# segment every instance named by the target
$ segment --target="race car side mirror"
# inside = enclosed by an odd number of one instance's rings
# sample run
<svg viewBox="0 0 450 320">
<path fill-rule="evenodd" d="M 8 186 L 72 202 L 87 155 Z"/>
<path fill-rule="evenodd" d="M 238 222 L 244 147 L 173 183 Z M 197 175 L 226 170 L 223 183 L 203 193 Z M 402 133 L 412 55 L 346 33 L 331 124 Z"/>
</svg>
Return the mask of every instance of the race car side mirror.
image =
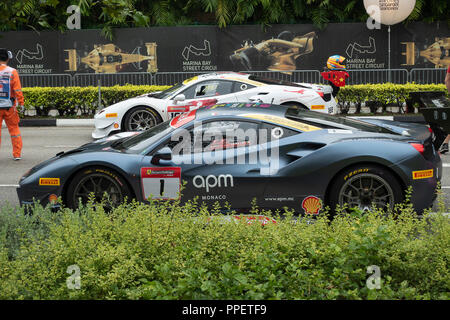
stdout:
<svg viewBox="0 0 450 320">
<path fill-rule="evenodd" d="M 184 101 L 186 99 L 184 94 L 180 94 L 176 96 L 175 96 L 173 100 L 173 101 L 178 102 Z"/>
<path fill-rule="evenodd" d="M 159 164 L 159 161 L 162 160 L 171 160 L 172 158 L 172 150 L 168 147 L 163 147 L 154 154 L 151 161 L 152 164 Z"/>
</svg>

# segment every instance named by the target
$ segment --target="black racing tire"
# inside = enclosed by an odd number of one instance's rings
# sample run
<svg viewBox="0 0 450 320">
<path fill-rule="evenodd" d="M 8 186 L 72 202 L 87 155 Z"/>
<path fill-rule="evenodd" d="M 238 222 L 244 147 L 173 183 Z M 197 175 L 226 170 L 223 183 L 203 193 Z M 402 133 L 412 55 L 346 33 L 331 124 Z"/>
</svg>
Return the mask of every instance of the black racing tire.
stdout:
<svg viewBox="0 0 450 320">
<path fill-rule="evenodd" d="M 403 201 L 404 195 L 401 184 L 396 176 L 386 168 L 378 165 L 368 164 L 357 164 L 343 170 L 334 178 L 329 190 L 328 204 L 333 213 L 338 205 L 342 207 L 346 202 L 349 208 L 357 207 L 363 211 L 370 211 L 372 207 L 372 203 L 375 203 L 377 207 L 389 210 L 394 208 L 394 205 Z"/>
<path fill-rule="evenodd" d="M 153 127 L 162 122 L 161 116 L 152 108 L 148 106 L 138 106 L 131 109 L 125 114 L 122 127 L 124 131 L 144 131 L 149 129 Z"/>
<path fill-rule="evenodd" d="M 239 61 L 241 62 L 243 67 L 247 70 L 253 70 L 254 66 L 258 65 L 261 53 L 254 47 L 249 47 L 240 53 L 241 60 Z"/>
<path fill-rule="evenodd" d="M 94 193 L 94 198 L 96 202 L 100 202 L 103 198 L 106 191 L 110 202 L 107 206 L 115 207 L 124 202 L 125 198 L 130 199 L 131 195 L 130 189 L 125 179 L 113 170 L 103 167 L 89 167 L 81 170 L 73 177 L 67 189 L 65 200 L 67 207 L 74 209 L 78 208 L 81 198 L 81 203 L 86 204 L 90 196 L 91 192 Z"/>
<path fill-rule="evenodd" d="M 280 33 L 277 37 L 279 39 L 287 41 L 292 41 L 294 38 L 294 34 L 290 31 L 284 31 Z"/>
</svg>

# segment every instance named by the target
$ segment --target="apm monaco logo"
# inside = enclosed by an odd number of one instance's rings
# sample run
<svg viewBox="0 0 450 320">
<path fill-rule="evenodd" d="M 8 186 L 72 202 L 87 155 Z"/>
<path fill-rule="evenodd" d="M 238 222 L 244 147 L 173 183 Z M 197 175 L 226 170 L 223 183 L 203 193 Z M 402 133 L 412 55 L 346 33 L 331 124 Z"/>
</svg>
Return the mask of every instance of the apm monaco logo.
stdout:
<svg viewBox="0 0 450 320">
<path fill-rule="evenodd" d="M 322 202 L 318 197 L 312 196 L 307 196 L 302 202 L 302 207 L 304 210 L 306 214 L 310 214 L 317 215 L 322 208 Z"/>
<path fill-rule="evenodd" d="M 209 175 L 205 177 L 198 175 L 194 176 L 193 181 L 193 185 L 197 188 L 206 188 L 206 193 L 207 191 L 208 193 L 211 188 L 220 187 L 234 187 L 233 175 L 229 174 L 222 174 L 218 176 L 213 175 Z"/>
</svg>

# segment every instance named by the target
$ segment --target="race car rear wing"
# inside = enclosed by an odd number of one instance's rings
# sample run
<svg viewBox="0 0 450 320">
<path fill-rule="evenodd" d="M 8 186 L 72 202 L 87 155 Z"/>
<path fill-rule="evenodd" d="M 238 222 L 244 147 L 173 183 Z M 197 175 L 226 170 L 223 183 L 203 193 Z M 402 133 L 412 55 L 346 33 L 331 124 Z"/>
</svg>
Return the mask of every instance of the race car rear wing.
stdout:
<svg viewBox="0 0 450 320">
<path fill-rule="evenodd" d="M 433 143 L 437 149 L 441 145 L 447 135 L 450 134 L 450 99 L 446 97 L 445 92 L 433 91 L 427 92 L 410 92 L 410 99 L 413 104 L 417 103 L 419 107 L 419 112 L 421 112 L 425 120 L 432 130 L 435 136 Z"/>
</svg>

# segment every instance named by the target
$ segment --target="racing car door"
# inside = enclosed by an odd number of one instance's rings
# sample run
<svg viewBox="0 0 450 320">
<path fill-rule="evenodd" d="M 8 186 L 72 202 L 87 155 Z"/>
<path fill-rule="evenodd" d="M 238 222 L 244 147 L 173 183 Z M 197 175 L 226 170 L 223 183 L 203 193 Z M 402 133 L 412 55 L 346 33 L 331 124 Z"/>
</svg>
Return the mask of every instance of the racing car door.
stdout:
<svg viewBox="0 0 450 320">
<path fill-rule="evenodd" d="M 146 198 L 151 195 L 157 199 L 178 199 L 177 192 L 182 192 L 182 202 L 198 196 L 199 203 L 204 202 L 211 205 L 218 201 L 222 206 L 227 202 L 231 204 L 233 208 L 250 208 L 253 199 L 257 199 L 257 205 L 262 198 L 268 177 L 264 168 L 265 164 L 258 159 L 258 134 L 259 122 L 230 120 L 222 120 L 216 120 L 196 125 L 185 131 L 175 132 L 170 139 L 159 146 L 148 156 L 144 157 L 142 168 L 142 178 L 143 192 Z M 184 189 L 180 190 L 183 183 Z"/>
<path fill-rule="evenodd" d="M 233 81 L 216 79 L 214 80 L 208 80 L 196 83 L 187 88 L 175 96 L 168 107 L 168 112 L 170 119 L 182 113 L 201 107 L 211 105 L 222 102 L 237 102 L 236 98 L 233 92 Z M 183 95 L 185 99 L 178 100 Z"/>
<path fill-rule="evenodd" d="M 275 98 L 279 96 L 276 89 L 279 88 L 274 89 L 273 86 L 266 85 L 262 85 L 256 82 L 244 82 L 236 81 L 233 89 L 236 96 L 236 99 L 240 102 L 252 102 L 275 103 L 279 103 L 278 99 Z"/>
</svg>

